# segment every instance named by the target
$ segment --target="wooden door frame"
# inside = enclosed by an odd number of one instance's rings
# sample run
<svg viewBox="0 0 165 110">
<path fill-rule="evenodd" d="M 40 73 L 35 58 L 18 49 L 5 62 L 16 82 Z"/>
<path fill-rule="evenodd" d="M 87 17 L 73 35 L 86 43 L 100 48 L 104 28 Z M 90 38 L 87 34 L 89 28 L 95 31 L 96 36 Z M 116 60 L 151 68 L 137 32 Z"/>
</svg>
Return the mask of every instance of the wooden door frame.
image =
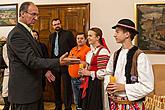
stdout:
<svg viewBox="0 0 165 110">
<path fill-rule="evenodd" d="M 87 33 L 87 32 L 90 28 L 90 3 L 71 3 L 67 4 L 40 4 L 36 6 L 40 8 L 45 7 L 50 7 L 50 6 L 54 7 L 52 6 L 56 7 L 60 7 L 73 6 L 82 5 L 86 6 L 88 11 L 87 14 L 88 14 L 86 19 L 87 21 L 86 22 L 85 33 Z M 51 27 L 51 24 L 50 25 Z M 51 31 L 51 30 L 50 29 L 50 31 Z"/>
<path fill-rule="evenodd" d="M 86 7 L 84 8 L 88 10 L 84 12 L 86 12 L 84 16 L 85 20 L 84 23 L 86 24 L 82 25 L 85 27 L 83 29 L 86 34 L 90 27 L 90 3 L 75 3 L 73 4 L 47 4 L 37 5 L 39 9 L 42 9 L 42 7 L 46 9 L 46 8 L 50 9 L 51 8 L 57 8 L 72 6 L 70 7 L 74 6 L 72 7 L 76 6 L 80 6 L 81 5 L 82 7 Z M 53 18 L 57 18 L 56 17 L 60 19 L 59 16 L 59 15 L 52 14 L 54 15 L 50 15 L 52 16 L 51 19 Z M 49 24 L 50 22 L 49 27 L 50 25 L 49 29 L 49 33 L 50 32 L 54 31 L 50 29 L 52 29 L 51 22 L 50 20 Z M 53 101 L 53 99 L 49 97 L 50 98 L 44 99 L 47 101 Z M 34 26 L 33 28 L 39 31 L 39 32 L 42 30 L 36 29 L 38 28 Z M 38 15 L 43 15 L 44 17 L 44 12 Z M 39 23 L 37 26 L 40 27 Z M 51 85 L 53 84 L 49 84 L 47 85 Z M 59 12 L 58 10 L 57 14 Z M 64 27 L 63 25 L 62 27 Z M 63 21 L 62 22 L 63 24 Z"/>
</svg>

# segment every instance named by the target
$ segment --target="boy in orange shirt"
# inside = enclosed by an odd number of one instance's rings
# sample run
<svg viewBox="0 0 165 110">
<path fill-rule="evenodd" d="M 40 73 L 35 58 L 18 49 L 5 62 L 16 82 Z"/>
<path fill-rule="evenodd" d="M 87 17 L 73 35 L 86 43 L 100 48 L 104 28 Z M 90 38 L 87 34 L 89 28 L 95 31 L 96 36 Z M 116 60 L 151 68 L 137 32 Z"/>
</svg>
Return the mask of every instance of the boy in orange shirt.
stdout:
<svg viewBox="0 0 165 110">
<path fill-rule="evenodd" d="M 76 37 L 77 46 L 73 48 L 72 49 L 70 52 L 69 57 L 72 58 L 76 58 L 80 59 L 82 64 L 84 64 L 84 68 L 85 66 L 85 58 L 88 51 L 90 51 L 90 49 L 86 44 L 86 37 L 84 33 L 78 33 Z M 81 81 L 80 77 L 78 73 L 79 68 L 79 64 L 72 64 L 74 65 L 69 65 L 69 66 L 68 70 L 71 77 L 72 88 L 74 97 L 74 101 L 76 105 L 77 110 L 78 110 L 82 109 L 78 107 L 78 103 L 80 91 L 80 87 Z"/>
</svg>

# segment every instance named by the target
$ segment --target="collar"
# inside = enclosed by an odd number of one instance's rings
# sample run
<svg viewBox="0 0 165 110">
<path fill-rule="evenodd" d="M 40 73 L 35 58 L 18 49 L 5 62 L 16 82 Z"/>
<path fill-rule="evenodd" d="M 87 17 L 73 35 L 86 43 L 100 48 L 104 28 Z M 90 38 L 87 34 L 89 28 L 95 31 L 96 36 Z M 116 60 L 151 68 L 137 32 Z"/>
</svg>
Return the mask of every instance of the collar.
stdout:
<svg viewBox="0 0 165 110">
<path fill-rule="evenodd" d="M 29 27 L 24 23 L 19 21 L 20 24 L 23 25 L 31 34 L 31 30 L 32 31 L 30 27 Z"/>
<path fill-rule="evenodd" d="M 85 43 L 84 45 L 79 48 L 78 47 L 77 45 L 75 48 L 75 50 L 79 51 L 87 46 Z"/>
<path fill-rule="evenodd" d="M 95 47 L 92 45 L 90 45 L 91 50 L 94 51 L 98 48 L 102 46 L 103 45 L 99 45 Z"/>
</svg>

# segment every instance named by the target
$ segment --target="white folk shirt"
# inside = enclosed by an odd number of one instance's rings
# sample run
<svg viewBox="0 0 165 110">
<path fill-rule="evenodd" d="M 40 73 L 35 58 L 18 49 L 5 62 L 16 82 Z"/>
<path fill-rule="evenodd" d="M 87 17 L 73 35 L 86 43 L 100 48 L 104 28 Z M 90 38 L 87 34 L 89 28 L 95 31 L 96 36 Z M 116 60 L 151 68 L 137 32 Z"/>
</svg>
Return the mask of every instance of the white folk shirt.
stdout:
<svg viewBox="0 0 165 110">
<path fill-rule="evenodd" d="M 86 57 L 86 61 L 89 65 L 91 62 L 92 56 L 97 53 L 97 51 L 100 49 L 98 48 L 95 49 L 94 47 L 90 46 L 91 50 L 87 53 Z M 102 48 L 99 53 L 98 55 L 105 55 L 110 56 L 110 55 L 107 49 L 103 48 Z"/>
<path fill-rule="evenodd" d="M 132 101 L 140 99 L 147 95 L 149 93 L 153 91 L 154 87 L 154 77 L 152 67 L 146 55 L 147 54 L 142 53 L 138 56 L 137 61 L 138 80 L 138 81 L 140 81 L 133 84 L 126 84 L 125 70 L 125 66 L 127 61 L 127 57 L 128 49 L 122 49 L 120 52 L 117 62 L 115 73 L 115 77 L 117 78 L 117 83 L 120 83 L 125 84 L 125 92 L 118 92 L 117 95 L 122 96 L 127 96 L 130 101 Z M 114 54 L 113 54 L 109 61 L 107 65 L 106 71 L 110 72 L 111 74 L 113 71 L 113 58 Z M 109 82 L 109 76 L 105 76 L 104 82 L 104 86 L 107 86 Z"/>
</svg>

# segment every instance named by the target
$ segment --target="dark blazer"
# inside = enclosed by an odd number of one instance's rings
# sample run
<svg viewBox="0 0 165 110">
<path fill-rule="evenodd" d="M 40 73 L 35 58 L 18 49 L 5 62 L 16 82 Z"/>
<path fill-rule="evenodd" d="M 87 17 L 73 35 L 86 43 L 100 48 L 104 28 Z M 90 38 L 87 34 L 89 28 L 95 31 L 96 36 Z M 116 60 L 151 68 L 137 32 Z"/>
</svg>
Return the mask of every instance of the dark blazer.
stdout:
<svg viewBox="0 0 165 110">
<path fill-rule="evenodd" d="M 45 44 L 40 42 L 38 42 L 43 55 L 43 58 L 49 58 L 48 50 Z M 43 91 L 45 91 L 46 81 L 45 75 L 47 71 L 47 69 L 45 69 L 43 70 L 43 74 L 42 83 Z"/>
<path fill-rule="evenodd" d="M 46 59 L 41 57 L 43 57 L 42 52 L 38 44 L 34 39 L 29 31 L 22 25 L 18 23 L 11 31 L 8 36 L 7 43 L 8 54 L 9 60 L 9 68 L 10 74 L 9 79 L 8 94 L 9 100 L 11 103 L 22 104 L 31 103 L 38 100 L 42 97 L 42 69 L 50 69 L 54 68 L 59 69 L 59 59 Z"/>
<path fill-rule="evenodd" d="M 50 33 L 49 40 L 50 38 L 51 53 L 51 58 L 58 58 L 62 55 L 67 52 L 69 53 L 71 49 L 75 46 L 76 46 L 76 40 L 74 36 L 71 31 L 61 29 L 59 32 L 59 41 L 58 39 L 59 43 L 58 42 L 59 46 L 59 55 L 57 56 L 54 55 L 54 50 L 56 35 L 57 33 L 55 32 L 51 34 Z M 66 66 L 60 66 L 61 70 L 61 72 L 66 73 L 64 72 L 68 72 L 68 67 Z"/>
<path fill-rule="evenodd" d="M 44 58 L 49 58 L 48 50 L 45 44 L 40 42 L 38 42 L 42 52 Z"/>
</svg>

